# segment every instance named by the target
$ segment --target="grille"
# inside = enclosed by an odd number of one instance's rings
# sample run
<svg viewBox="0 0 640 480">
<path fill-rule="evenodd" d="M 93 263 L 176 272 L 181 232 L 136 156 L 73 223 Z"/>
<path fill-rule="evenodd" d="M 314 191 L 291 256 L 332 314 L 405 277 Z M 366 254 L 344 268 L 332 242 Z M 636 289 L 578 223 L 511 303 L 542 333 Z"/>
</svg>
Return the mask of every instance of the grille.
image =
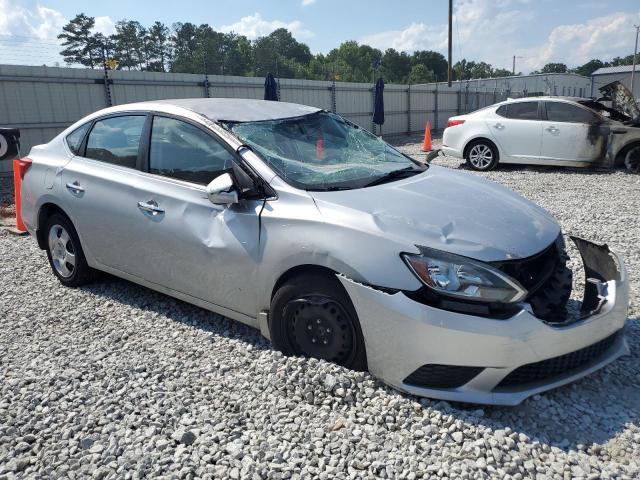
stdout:
<svg viewBox="0 0 640 480">
<path fill-rule="evenodd" d="M 505 273 L 519 282 L 530 293 L 534 292 L 544 284 L 549 278 L 558 264 L 566 259 L 566 254 L 563 249 L 558 247 L 556 242 L 554 242 L 542 252 L 536 255 L 524 259 L 493 263 L 493 265 Z"/>
<path fill-rule="evenodd" d="M 520 386 L 543 380 L 549 380 L 579 370 L 600 357 L 613 345 L 617 337 L 618 333 L 612 335 L 596 343 L 571 353 L 538 362 L 525 365 L 514 370 L 501 381 L 497 388 L 506 387 Z"/>
<path fill-rule="evenodd" d="M 428 364 L 420 367 L 404 379 L 404 383 L 407 384 L 425 388 L 456 388 L 462 386 L 468 382 L 483 370 L 483 367 L 456 366 L 436 364 Z"/>
</svg>

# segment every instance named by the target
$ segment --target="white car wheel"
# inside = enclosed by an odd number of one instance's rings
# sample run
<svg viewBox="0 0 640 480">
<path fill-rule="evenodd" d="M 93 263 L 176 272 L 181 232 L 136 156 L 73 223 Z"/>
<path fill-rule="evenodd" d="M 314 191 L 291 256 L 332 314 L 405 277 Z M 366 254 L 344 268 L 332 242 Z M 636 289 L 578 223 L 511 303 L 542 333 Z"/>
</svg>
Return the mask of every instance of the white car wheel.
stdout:
<svg viewBox="0 0 640 480">
<path fill-rule="evenodd" d="M 484 142 L 477 142 L 470 147 L 467 152 L 466 159 L 470 167 L 476 170 L 483 171 L 487 171 L 493 169 L 497 164 L 497 152 L 495 147 Z"/>
</svg>

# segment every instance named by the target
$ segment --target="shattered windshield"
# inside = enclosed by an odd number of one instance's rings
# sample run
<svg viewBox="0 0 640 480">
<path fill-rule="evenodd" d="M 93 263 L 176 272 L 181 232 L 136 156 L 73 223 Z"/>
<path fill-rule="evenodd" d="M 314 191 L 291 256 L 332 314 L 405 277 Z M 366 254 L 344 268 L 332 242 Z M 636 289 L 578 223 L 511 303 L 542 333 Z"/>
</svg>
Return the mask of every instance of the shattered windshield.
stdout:
<svg viewBox="0 0 640 480">
<path fill-rule="evenodd" d="M 419 173 L 426 168 L 407 157 L 381 139 L 332 113 L 322 111 L 305 116 L 286 119 L 226 124 L 242 141 L 259 153 L 272 168 L 286 181 L 296 187 L 308 190 L 334 190 L 359 188 Z"/>
</svg>

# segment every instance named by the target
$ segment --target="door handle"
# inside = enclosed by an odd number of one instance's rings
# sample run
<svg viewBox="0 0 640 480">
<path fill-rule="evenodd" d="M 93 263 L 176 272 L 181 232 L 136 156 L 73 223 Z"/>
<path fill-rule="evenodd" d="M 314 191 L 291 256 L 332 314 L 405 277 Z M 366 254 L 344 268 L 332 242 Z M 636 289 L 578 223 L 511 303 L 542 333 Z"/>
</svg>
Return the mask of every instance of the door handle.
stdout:
<svg viewBox="0 0 640 480">
<path fill-rule="evenodd" d="M 558 128 L 554 126 L 549 126 L 551 127 L 547 127 L 546 130 L 552 133 L 560 132 Z"/>
<path fill-rule="evenodd" d="M 81 193 L 85 191 L 86 190 L 82 187 L 81 187 L 77 180 L 72 183 L 68 183 L 66 184 L 66 188 L 74 193 Z"/>
<path fill-rule="evenodd" d="M 494 129 L 495 128 L 499 130 L 501 130 L 505 128 L 503 124 L 499 123 L 497 123 L 494 125 Z"/>
<path fill-rule="evenodd" d="M 165 212 L 165 210 L 159 207 L 157 203 L 153 200 L 150 200 L 146 202 L 138 202 L 137 206 L 142 212 L 149 213 L 154 216 Z"/>
</svg>

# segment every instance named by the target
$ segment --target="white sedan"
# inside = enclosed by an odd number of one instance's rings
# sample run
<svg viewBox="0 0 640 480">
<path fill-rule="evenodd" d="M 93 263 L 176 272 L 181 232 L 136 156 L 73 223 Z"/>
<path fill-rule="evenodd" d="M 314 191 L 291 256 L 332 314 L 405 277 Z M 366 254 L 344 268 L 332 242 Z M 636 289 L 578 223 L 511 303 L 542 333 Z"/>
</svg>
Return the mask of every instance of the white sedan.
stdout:
<svg viewBox="0 0 640 480">
<path fill-rule="evenodd" d="M 564 97 L 539 97 L 535 98 L 512 99 L 467 114 L 451 117 L 443 135 L 442 151 L 445 155 L 463 159 L 475 170 L 486 171 L 493 169 L 500 163 L 507 163 L 583 167 L 598 165 L 610 167 L 622 162 L 638 148 L 640 129 L 628 126 L 629 116 L 606 107 L 597 101 Z"/>
</svg>

